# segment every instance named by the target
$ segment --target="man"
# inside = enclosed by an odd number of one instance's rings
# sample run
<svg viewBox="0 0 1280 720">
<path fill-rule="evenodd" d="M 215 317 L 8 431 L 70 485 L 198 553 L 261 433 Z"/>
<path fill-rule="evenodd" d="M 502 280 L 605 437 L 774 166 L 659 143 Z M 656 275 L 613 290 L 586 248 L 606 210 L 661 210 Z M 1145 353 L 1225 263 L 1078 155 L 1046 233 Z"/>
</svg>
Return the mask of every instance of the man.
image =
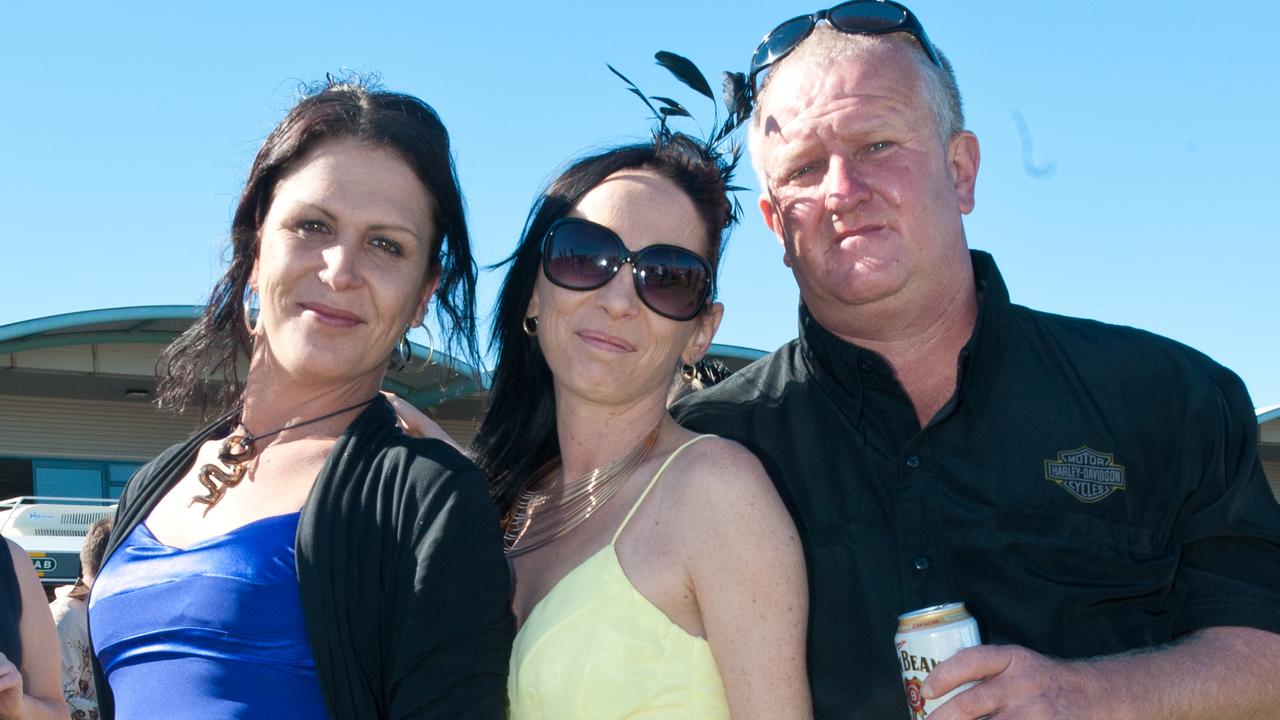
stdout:
<svg viewBox="0 0 1280 720">
<path fill-rule="evenodd" d="M 50 607 L 61 645 L 61 683 L 71 720 L 97 720 L 99 713 L 93 674 L 88 629 L 87 599 L 100 568 L 112 526 L 112 518 L 104 518 L 96 521 L 87 530 L 80 552 L 80 576 L 74 585 L 58 589 Z"/>
<path fill-rule="evenodd" d="M 817 718 L 908 717 L 892 636 L 900 613 L 961 600 L 977 618 L 987 644 L 936 666 L 923 690 L 933 698 L 969 681 L 984 681 L 931 712 L 928 718 L 1242 718 L 1280 715 L 1280 692 L 1271 677 L 1280 658 L 1280 514 L 1256 459 L 1256 425 L 1247 393 L 1236 376 L 1192 349 L 1138 330 L 1040 313 L 1012 304 L 991 256 L 968 250 L 961 217 L 972 210 L 979 159 L 978 139 L 964 129 L 953 74 L 909 11 L 893 3 L 862 0 L 782 24 L 758 50 L 749 83 L 757 92 L 749 139 L 762 186 L 759 210 L 782 244 L 802 297 L 799 338 L 719 385 L 683 401 L 676 414 L 688 426 L 740 440 L 761 458 L 798 524 L 810 573 L 809 666 Z"/>
</svg>

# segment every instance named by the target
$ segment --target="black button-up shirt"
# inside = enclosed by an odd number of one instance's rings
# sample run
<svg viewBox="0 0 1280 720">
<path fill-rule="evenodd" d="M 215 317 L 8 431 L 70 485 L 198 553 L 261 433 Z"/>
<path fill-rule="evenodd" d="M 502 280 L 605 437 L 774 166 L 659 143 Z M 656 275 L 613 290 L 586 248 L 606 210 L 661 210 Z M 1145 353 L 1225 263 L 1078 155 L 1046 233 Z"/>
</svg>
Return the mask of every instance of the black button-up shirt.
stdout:
<svg viewBox="0 0 1280 720">
<path fill-rule="evenodd" d="M 1016 643 L 1055 657 L 1081 658 L 1167 643 L 1182 634 L 1210 626 L 1243 625 L 1280 632 L 1280 511 L 1257 460 L 1256 418 L 1240 379 L 1199 352 L 1148 332 L 1034 311 L 1011 303 L 991 256 L 972 253 L 980 304 L 977 327 L 958 359 L 958 385 L 952 400 L 922 429 L 912 405 L 884 358 L 833 336 L 801 308 L 800 337 L 716 386 L 695 394 L 677 405 L 677 418 L 688 427 L 738 440 L 758 455 L 795 520 L 805 549 L 810 585 L 809 670 L 817 718 L 907 718 L 908 714 L 893 642 L 898 614 L 937 604 L 963 600 L 978 621 L 985 643 Z"/>
</svg>

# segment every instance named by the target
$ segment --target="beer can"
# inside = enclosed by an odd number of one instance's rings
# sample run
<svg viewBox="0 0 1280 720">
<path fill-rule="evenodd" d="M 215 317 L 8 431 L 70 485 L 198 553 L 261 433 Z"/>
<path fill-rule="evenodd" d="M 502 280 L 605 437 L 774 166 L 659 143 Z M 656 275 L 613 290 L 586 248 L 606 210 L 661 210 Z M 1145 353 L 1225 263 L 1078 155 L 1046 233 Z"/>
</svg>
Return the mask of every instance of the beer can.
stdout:
<svg viewBox="0 0 1280 720">
<path fill-rule="evenodd" d="M 926 608 L 899 615 L 895 644 L 901 669 L 907 699 L 913 720 L 925 717 L 952 696 L 977 684 L 969 683 L 958 687 L 943 697 L 926 701 L 921 694 L 921 687 L 925 679 L 935 666 L 964 648 L 981 645 L 977 623 L 960 601 Z"/>
</svg>

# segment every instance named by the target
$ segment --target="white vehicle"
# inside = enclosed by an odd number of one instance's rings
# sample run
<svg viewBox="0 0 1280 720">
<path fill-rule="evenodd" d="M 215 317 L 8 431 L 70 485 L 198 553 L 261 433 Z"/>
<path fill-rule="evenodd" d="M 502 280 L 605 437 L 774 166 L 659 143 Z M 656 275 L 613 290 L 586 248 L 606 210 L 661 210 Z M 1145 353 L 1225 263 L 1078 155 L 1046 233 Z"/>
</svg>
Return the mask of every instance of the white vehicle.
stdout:
<svg viewBox="0 0 1280 720">
<path fill-rule="evenodd" d="M 79 553 L 89 527 L 97 520 L 115 515 L 116 501 L 112 499 L 22 496 L 0 501 L 0 534 L 21 546 L 27 553 L 40 580 L 46 584 L 62 584 L 74 582 L 79 574 Z"/>
</svg>

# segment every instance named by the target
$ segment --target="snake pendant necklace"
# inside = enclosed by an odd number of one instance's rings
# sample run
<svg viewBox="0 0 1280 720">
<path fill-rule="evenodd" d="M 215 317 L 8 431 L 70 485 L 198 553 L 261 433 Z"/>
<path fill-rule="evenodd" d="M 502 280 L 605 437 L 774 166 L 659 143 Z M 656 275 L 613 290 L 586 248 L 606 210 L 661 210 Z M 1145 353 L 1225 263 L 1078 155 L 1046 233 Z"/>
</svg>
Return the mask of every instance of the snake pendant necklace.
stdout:
<svg viewBox="0 0 1280 720">
<path fill-rule="evenodd" d="M 287 424 L 271 432 L 255 435 L 250 432 L 229 435 L 223 442 L 218 453 L 218 461 L 230 469 L 225 469 L 213 464 L 204 464 L 198 472 L 197 479 L 208 492 L 203 496 L 193 496 L 188 507 L 198 502 L 206 505 L 204 515 L 221 500 L 229 489 L 237 486 L 245 478 L 248 463 L 257 456 L 259 450 L 255 443 L 285 431 L 309 425 L 369 405 L 376 397 L 309 420 Z"/>
</svg>

